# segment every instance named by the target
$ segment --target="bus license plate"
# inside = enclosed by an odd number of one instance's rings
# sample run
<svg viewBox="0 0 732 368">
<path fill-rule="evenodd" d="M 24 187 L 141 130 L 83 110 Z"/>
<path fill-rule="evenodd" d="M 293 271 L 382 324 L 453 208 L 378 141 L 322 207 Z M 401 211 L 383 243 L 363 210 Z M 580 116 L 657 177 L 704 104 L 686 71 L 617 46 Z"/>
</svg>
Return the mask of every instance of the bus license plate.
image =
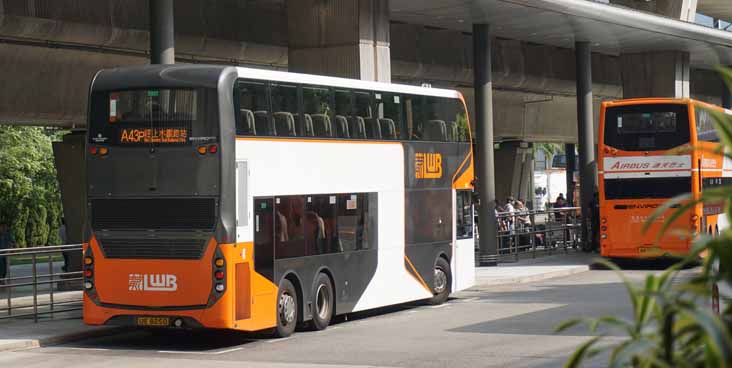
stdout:
<svg viewBox="0 0 732 368">
<path fill-rule="evenodd" d="M 140 326 L 161 327 L 165 327 L 169 326 L 170 322 L 170 317 L 137 317 L 136 321 L 136 325 Z"/>
<path fill-rule="evenodd" d="M 661 253 L 661 249 L 658 247 L 640 247 L 639 249 L 639 253 L 647 254 L 651 253 L 655 254 L 656 253 Z"/>
</svg>

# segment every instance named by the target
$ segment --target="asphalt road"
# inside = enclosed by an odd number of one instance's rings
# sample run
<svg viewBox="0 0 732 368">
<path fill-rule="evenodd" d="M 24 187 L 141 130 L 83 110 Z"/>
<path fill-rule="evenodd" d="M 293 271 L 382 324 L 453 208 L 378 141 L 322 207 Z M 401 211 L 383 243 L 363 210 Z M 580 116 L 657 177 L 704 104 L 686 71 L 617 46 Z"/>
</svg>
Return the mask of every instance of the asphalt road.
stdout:
<svg viewBox="0 0 732 368">
<path fill-rule="evenodd" d="M 480 288 L 457 294 L 446 304 L 439 306 L 405 305 L 349 316 L 349 321 L 340 321 L 322 332 L 299 332 L 287 339 L 268 339 L 250 335 L 215 331 L 194 333 L 186 332 L 155 333 L 138 331 L 64 345 L 0 354 L 0 367 L 57 367 L 70 366 L 99 367 L 144 367 L 161 366 L 182 368 L 187 367 L 357 367 L 368 366 L 393 367 L 560 367 L 574 349 L 589 338 L 585 327 L 578 327 L 558 335 L 553 332 L 556 325 L 569 318 L 613 314 L 630 318 L 630 310 L 624 286 L 612 272 L 595 270 L 562 278 L 527 284 Z M 646 271 L 628 271 L 632 279 L 640 281 Z M 605 366 L 601 357 L 586 366 Z"/>
</svg>

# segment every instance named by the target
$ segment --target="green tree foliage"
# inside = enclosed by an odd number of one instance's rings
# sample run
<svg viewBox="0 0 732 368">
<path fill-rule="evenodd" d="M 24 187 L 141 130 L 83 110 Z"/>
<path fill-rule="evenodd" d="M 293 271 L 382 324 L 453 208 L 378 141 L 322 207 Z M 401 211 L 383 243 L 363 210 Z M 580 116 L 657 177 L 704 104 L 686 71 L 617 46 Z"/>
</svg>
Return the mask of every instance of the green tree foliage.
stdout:
<svg viewBox="0 0 732 368">
<path fill-rule="evenodd" d="M 548 162 L 552 162 L 553 158 L 555 155 L 564 153 L 564 145 L 557 143 L 534 143 L 534 148 L 535 152 L 540 151 L 544 153 L 546 157 Z"/>
<path fill-rule="evenodd" d="M 470 134 L 469 130 L 470 130 L 469 124 L 467 116 L 464 112 L 459 112 L 456 117 L 456 121 L 458 128 L 458 140 L 468 142 Z"/>
<path fill-rule="evenodd" d="M 0 223 L 9 224 L 18 247 L 53 245 L 60 243 L 58 232 L 62 210 L 51 145 L 52 140 L 58 139 L 61 133 L 36 127 L 20 127 L 0 125 Z"/>
</svg>

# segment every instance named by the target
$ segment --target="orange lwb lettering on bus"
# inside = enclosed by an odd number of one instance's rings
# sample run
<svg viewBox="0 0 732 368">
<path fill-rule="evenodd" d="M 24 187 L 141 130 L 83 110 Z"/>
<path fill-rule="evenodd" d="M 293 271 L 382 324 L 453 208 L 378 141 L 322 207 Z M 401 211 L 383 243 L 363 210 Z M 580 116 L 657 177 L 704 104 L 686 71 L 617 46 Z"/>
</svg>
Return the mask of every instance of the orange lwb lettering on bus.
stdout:
<svg viewBox="0 0 732 368">
<path fill-rule="evenodd" d="M 704 189 L 721 184 L 723 177 L 732 176 L 732 167 L 719 155 L 712 152 L 719 144 L 709 110 L 722 110 L 715 106 L 688 99 L 653 98 L 624 100 L 603 103 L 600 118 L 598 149 L 598 161 L 600 212 L 600 235 L 601 255 L 609 257 L 642 257 L 679 256 L 688 253 L 695 235 L 702 232 L 713 234 L 719 230 L 718 217 L 722 206 L 699 205 L 675 220 L 664 234 L 659 234 L 667 217 L 675 208 L 670 209 L 656 218 L 652 224 L 645 224 L 662 204 L 676 196 L 689 193 L 696 199 Z"/>
</svg>

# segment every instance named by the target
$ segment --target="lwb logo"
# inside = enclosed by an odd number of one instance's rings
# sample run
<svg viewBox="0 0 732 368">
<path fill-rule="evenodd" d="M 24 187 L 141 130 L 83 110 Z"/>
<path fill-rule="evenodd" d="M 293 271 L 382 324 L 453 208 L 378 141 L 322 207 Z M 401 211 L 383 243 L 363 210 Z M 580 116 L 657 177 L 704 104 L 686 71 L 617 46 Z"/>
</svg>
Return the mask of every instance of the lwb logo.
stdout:
<svg viewBox="0 0 732 368">
<path fill-rule="evenodd" d="M 440 153 L 415 153 L 415 179 L 438 179 L 442 177 L 442 157 Z"/>
<path fill-rule="evenodd" d="M 177 276 L 169 274 L 129 274 L 129 291 L 177 291 Z"/>
</svg>

